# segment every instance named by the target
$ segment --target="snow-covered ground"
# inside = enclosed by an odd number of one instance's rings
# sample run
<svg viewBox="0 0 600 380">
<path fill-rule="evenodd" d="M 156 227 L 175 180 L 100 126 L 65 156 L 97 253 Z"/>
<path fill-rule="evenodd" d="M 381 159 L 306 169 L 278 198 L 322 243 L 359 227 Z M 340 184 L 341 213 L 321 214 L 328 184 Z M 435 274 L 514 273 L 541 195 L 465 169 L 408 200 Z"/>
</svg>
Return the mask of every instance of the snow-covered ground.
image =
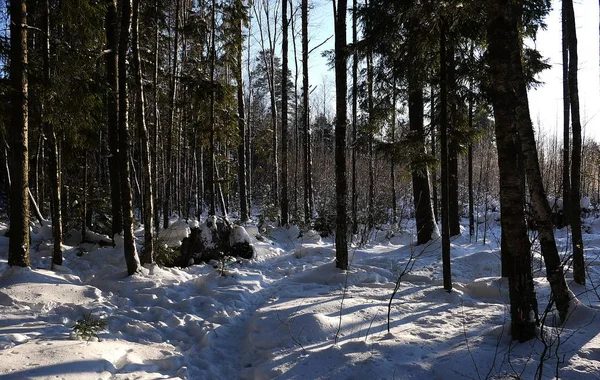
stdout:
<svg viewBox="0 0 600 380">
<path fill-rule="evenodd" d="M 122 248 L 108 248 L 90 244 L 83 247 L 65 246 L 63 267 L 49 271 L 50 249 L 48 227 L 37 227 L 32 241 L 32 269 L 7 268 L 8 238 L 4 237 L 7 226 L 0 223 L 0 367 L 0 379 L 273 379 L 444 379 L 537 378 L 542 369 L 542 379 L 598 379 L 600 375 L 600 340 L 599 293 L 593 288 L 600 284 L 600 222 L 595 222 L 584 237 L 589 274 L 588 289 L 571 284 L 581 303 L 564 326 L 557 328 L 548 314 L 541 338 L 525 343 L 511 342 L 507 282 L 499 278 L 498 229 L 489 230 L 486 244 L 469 242 L 468 234 L 453 239 L 452 247 L 454 292 L 448 293 L 441 288 L 440 242 L 414 247 L 409 233 L 375 237 L 368 246 L 351 249 L 351 269 L 345 274 L 335 268 L 333 242 L 310 234 L 298 239 L 298 229 L 276 230 L 258 240 L 256 227 L 247 230 L 256 249 L 256 259 L 229 266 L 224 277 L 212 265 L 197 265 L 185 269 L 146 267 L 142 274 L 126 277 Z M 72 326 L 88 313 L 106 321 L 106 329 L 99 334 L 100 340 L 87 341 L 76 338 Z M 549 298 L 549 289 L 537 254 L 534 261 L 539 308 L 542 315 Z M 388 332 L 388 303 L 398 277 L 407 267 L 412 269 L 404 275 L 391 306 Z M 556 232 L 564 253 L 568 239 L 565 229 Z M 188 227 L 180 220 L 176 236 Z"/>
</svg>

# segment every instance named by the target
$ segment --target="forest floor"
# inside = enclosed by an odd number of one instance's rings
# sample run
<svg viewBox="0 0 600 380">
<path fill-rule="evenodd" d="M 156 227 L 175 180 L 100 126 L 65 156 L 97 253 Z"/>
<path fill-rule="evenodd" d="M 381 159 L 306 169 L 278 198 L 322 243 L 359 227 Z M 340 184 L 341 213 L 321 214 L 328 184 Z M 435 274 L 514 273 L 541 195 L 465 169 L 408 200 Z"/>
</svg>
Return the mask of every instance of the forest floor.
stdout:
<svg viewBox="0 0 600 380">
<path fill-rule="evenodd" d="M 261 236 L 255 226 L 246 227 L 256 250 L 256 258 L 228 265 L 224 273 L 210 265 L 195 265 L 184 269 L 147 266 L 141 274 L 127 277 L 122 247 L 101 247 L 93 243 L 65 246 L 64 265 L 50 272 L 51 243 L 49 227 L 36 226 L 32 235 L 32 269 L 7 268 L 8 238 L 3 236 L 8 226 L 0 223 L 0 337 L 0 379 L 254 379 L 500 379 L 504 378 L 543 379 L 599 379 L 600 363 L 600 221 L 588 220 L 584 242 L 589 274 L 587 288 L 570 283 L 580 301 L 564 326 L 557 325 L 555 313 L 544 313 L 549 299 L 549 290 L 540 256 L 534 253 L 534 273 L 540 313 L 545 319 L 536 339 L 522 344 L 511 341 L 507 282 L 500 278 L 499 229 L 493 227 L 486 233 L 487 243 L 469 241 L 468 231 L 452 239 L 452 272 L 454 288 L 451 293 L 443 291 L 440 241 L 414 247 L 410 224 L 404 226 L 405 232 L 380 231 L 371 235 L 369 245 L 351 248 L 351 268 L 346 274 L 335 269 L 333 240 L 309 233 L 299 238 L 297 228 L 273 230 Z M 100 339 L 78 340 L 72 327 L 87 314 L 106 322 L 106 328 L 98 333 Z M 183 221 L 176 221 L 168 231 L 175 239 L 185 235 L 188 227 Z M 556 233 L 562 252 L 568 253 L 568 235 L 565 228 Z M 388 305 L 399 275 L 403 275 L 391 306 L 388 329 Z"/>
</svg>

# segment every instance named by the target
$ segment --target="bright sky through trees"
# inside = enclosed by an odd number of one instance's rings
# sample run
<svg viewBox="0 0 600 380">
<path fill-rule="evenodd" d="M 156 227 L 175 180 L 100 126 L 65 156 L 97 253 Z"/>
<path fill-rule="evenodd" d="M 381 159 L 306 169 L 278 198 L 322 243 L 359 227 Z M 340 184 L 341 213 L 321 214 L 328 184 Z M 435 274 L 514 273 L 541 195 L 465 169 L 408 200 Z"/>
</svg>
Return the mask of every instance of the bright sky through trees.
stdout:
<svg viewBox="0 0 600 380">
<path fill-rule="evenodd" d="M 579 59 L 579 90 L 581 105 L 582 127 L 586 138 L 591 137 L 600 142 L 600 86 L 599 63 L 599 22 L 598 1 L 581 0 L 574 3 L 576 18 Z M 561 49 L 561 22 L 560 1 L 554 0 L 552 12 L 547 16 L 546 22 L 548 26 L 547 30 L 541 31 L 534 44 L 544 57 L 548 58 L 552 68 L 543 72 L 539 78 L 545 85 L 529 92 L 531 114 L 535 126 L 541 125 L 543 131 L 562 133 L 562 72 Z"/>
</svg>

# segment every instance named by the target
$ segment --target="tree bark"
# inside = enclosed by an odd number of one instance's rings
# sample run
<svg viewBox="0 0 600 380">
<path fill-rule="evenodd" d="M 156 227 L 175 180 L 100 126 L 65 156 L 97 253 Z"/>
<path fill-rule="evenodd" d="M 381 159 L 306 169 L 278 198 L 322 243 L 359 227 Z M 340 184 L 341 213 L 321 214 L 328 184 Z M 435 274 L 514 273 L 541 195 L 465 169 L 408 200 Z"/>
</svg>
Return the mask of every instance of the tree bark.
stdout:
<svg viewBox="0 0 600 380">
<path fill-rule="evenodd" d="M 397 214 L 397 206 L 396 183 L 396 177 L 395 168 L 396 164 L 395 160 L 394 151 L 390 156 L 390 177 L 391 195 L 392 221 L 392 226 L 395 227 L 398 221 Z M 391 118 L 390 141 L 393 148 L 396 142 L 396 106 L 397 102 L 396 79 L 395 74 L 392 81 L 392 113 Z"/>
<path fill-rule="evenodd" d="M 311 136 L 312 134 L 310 125 L 309 112 L 310 107 L 309 102 L 309 83 L 308 60 L 308 0 L 302 0 L 302 28 L 302 57 L 303 87 L 303 117 L 304 143 L 304 206 L 305 222 L 308 226 L 311 222 L 314 209 L 314 203 L 312 177 L 312 155 Z"/>
<path fill-rule="evenodd" d="M 153 206 L 154 214 L 153 219 L 155 232 L 158 233 L 160 226 L 160 221 L 159 214 L 160 204 L 158 180 L 158 167 L 159 131 L 160 118 L 158 104 L 158 83 L 159 61 L 159 36 L 160 32 L 159 23 L 159 0 L 155 0 L 154 7 L 155 14 L 154 23 L 154 60 L 153 83 L 153 112 L 154 124 L 152 129 L 153 145 L 151 152 L 152 168 L 152 185 L 154 193 L 154 202 Z"/>
<path fill-rule="evenodd" d="M 447 82 L 446 35 L 447 23 L 442 19 L 440 27 L 440 128 L 441 162 L 441 189 L 442 245 L 443 279 L 444 289 L 449 292 L 452 290 L 451 266 L 450 263 L 451 258 L 449 208 L 449 204 L 448 153 L 448 138 L 447 97 L 448 93 Z"/>
<path fill-rule="evenodd" d="M 58 165 L 58 148 L 55 130 L 53 124 L 48 120 L 45 117 L 43 123 L 44 134 L 48 140 L 48 169 L 51 192 L 51 200 L 50 205 L 51 211 L 53 243 L 52 269 L 54 265 L 62 265 L 63 260 L 62 253 L 62 225 L 60 179 L 60 171 Z M 43 30 L 45 31 L 44 44 L 44 81 L 47 88 L 49 88 L 51 80 L 50 75 L 50 7 L 49 0 L 45 0 L 45 6 L 43 18 Z M 42 104 L 42 114 L 46 110 Z M 44 199 L 40 198 L 42 203 Z"/>
<path fill-rule="evenodd" d="M 431 240 L 437 233 L 437 229 L 431 204 L 429 176 L 428 170 L 426 166 L 422 161 L 422 157 L 425 153 L 425 143 L 423 119 L 424 113 L 424 101 L 423 92 L 418 83 L 414 83 L 414 75 L 409 75 L 409 96 L 409 122 L 411 133 L 411 138 L 414 145 L 415 152 L 418 152 L 412 160 L 411 166 L 412 178 L 413 195 L 417 233 L 417 244 L 424 244 Z"/>
<path fill-rule="evenodd" d="M 523 195 L 519 170 L 519 159 L 515 155 L 519 143 L 516 132 L 513 127 L 513 118 L 505 99 L 500 96 L 493 96 L 496 138 L 499 170 L 501 211 L 502 245 L 502 256 L 508 258 L 506 270 L 509 282 L 509 292 L 511 308 L 511 329 L 512 339 L 522 342 L 529 340 L 535 337 L 538 313 L 532 273 L 530 243 L 528 238 L 524 212 Z"/>
<path fill-rule="evenodd" d="M 26 0 L 13 0 L 10 4 L 10 37 L 11 43 L 10 50 L 11 56 L 10 75 L 12 108 L 11 117 L 11 123 L 9 128 L 11 157 L 10 161 L 11 165 L 10 218 L 10 236 L 8 258 L 8 265 L 26 267 L 30 266 L 29 237 L 29 204 L 28 183 L 29 179 L 28 138 L 28 93 L 27 60 L 28 56 L 27 45 L 27 31 L 25 27 L 27 23 Z"/>
<path fill-rule="evenodd" d="M 136 111 L 138 128 L 138 132 L 141 138 L 141 160 L 143 179 L 143 205 L 144 213 L 143 217 L 144 223 L 144 249 L 141 258 L 141 264 L 154 263 L 154 244 L 153 233 L 154 201 L 151 162 L 148 129 L 146 124 L 145 107 L 145 95 L 143 86 L 142 67 L 142 63 L 139 50 L 139 16 L 140 0 L 133 0 L 133 21 L 132 44 L 136 89 L 138 93 Z"/>
<path fill-rule="evenodd" d="M 512 112 L 512 121 L 516 126 L 521 147 L 524 157 L 524 161 L 535 220 L 538 227 L 542 255 L 546 265 L 547 277 L 550 284 L 553 297 L 562 322 L 566 321 L 571 303 L 576 298 L 566 285 L 563 266 L 559 256 L 555 240 L 550 208 L 543 185 L 532 124 L 530 119 L 526 87 L 521 60 L 521 45 L 519 33 L 519 25 L 522 14 L 522 4 L 506 0 L 493 0 L 488 6 L 488 17 L 487 34 L 490 68 L 490 75 L 494 90 L 492 94 L 498 104 L 494 108 L 503 107 Z"/>
<path fill-rule="evenodd" d="M 569 61 L 568 75 L 569 89 L 569 97 L 571 110 L 573 142 L 572 147 L 571 174 L 571 186 L 570 190 L 571 200 L 571 217 L 573 256 L 573 269 L 574 281 L 579 284 L 584 285 L 586 281 L 583 240 L 581 222 L 581 209 L 580 205 L 581 197 L 581 168 L 582 146 L 582 130 L 580 116 L 580 109 L 578 87 L 578 60 L 576 26 L 575 17 L 572 0 L 563 0 L 565 7 L 567 17 Z"/>
<path fill-rule="evenodd" d="M 105 23 L 106 37 L 106 47 L 108 51 L 106 55 L 106 77 L 110 90 L 107 100 L 108 126 L 108 135 L 110 151 L 109 162 L 111 201 L 112 225 L 112 235 L 120 234 L 123 229 L 120 182 L 119 158 L 119 132 L 118 109 L 118 84 L 117 71 L 118 57 L 117 53 L 118 49 L 117 20 L 117 0 L 108 0 Z"/>
<path fill-rule="evenodd" d="M 348 269 L 347 217 L 346 213 L 347 203 L 346 153 L 346 134 L 347 124 L 346 120 L 347 104 L 347 81 L 346 64 L 347 58 L 346 35 L 346 16 L 347 0 L 337 0 L 337 14 L 335 15 L 335 70 L 336 92 L 336 112 L 335 135 L 335 160 L 336 182 L 336 235 L 335 239 L 336 251 L 336 267 L 344 270 Z"/>
<path fill-rule="evenodd" d="M 449 221 L 450 236 L 455 236 L 460 235 L 460 223 L 458 197 L 458 143 L 456 135 L 457 123 L 457 104 L 456 95 L 453 95 L 450 99 L 448 106 L 450 109 L 450 117 L 448 127 L 448 199 Z M 447 73 L 448 77 L 447 84 L 449 94 L 455 94 L 457 85 L 456 80 L 456 66 L 454 42 L 451 38 L 446 54 L 446 60 L 448 67 Z"/>
<path fill-rule="evenodd" d="M 562 11 L 561 15 L 562 33 L 562 63 L 563 85 L 563 162 L 562 179 L 563 211 L 564 221 L 567 226 L 571 223 L 569 222 L 571 213 L 570 204 L 570 189 L 571 185 L 570 174 L 570 106 L 569 83 L 569 52 L 568 27 L 567 14 L 565 10 L 566 1 L 562 1 Z"/>
<path fill-rule="evenodd" d="M 179 53 L 178 48 L 179 48 L 180 10 L 180 6 L 181 0 L 176 0 L 175 17 L 173 63 L 169 92 L 169 100 L 168 129 L 167 138 L 166 161 L 167 169 L 165 172 L 165 181 L 163 205 L 163 228 L 168 228 L 169 222 L 171 195 L 173 176 L 172 171 L 176 171 L 175 169 L 173 153 L 173 142 L 176 101 L 177 73 Z"/>
<path fill-rule="evenodd" d="M 238 182 L 240 206 L 240 217 L 241 221 L 247 221 L 249 217 L 247 192 L 246 171 L 246 127 L 244 99 L 242 72 L 242 60 L 243 40 L 242 19 L 238 23 L 238 38 L 236 70 L 237 93 L 238 111 L 238 134 L 240 139 L 238 147 Z M 241 8 L 243 5 L 240 0 L 239 7 Z"/>
<path fill-rule="evenodd" d="M 281 166 L 281 225 L 287 227 L 289 223 L 289 210 L 288 187 L 288 85 L 288 22 L 287 11 L 288 5 L 287 0 L 282 0 L 282 31 L 283 35 L 282 44 L 282 76 L 281 83 L 282 99 L 281 134 L 282 155 Z"/>
<path fill-rule="evenodd" d="M 352 85 L 352 147 L 351 154 L 352 176 L 351 204 L 352 226 L 352 234 L 358 234 L 358 225 L 357 210 L 358 196 L 356 182 L 357 184 L 357 146 L 358 130 L 357 126 L 358 108 L 358 54 L 356 50 L 354 50 L 353 55 L 352 77 L 353 82 Z M 358 29 L 357 24 L 357 4 L 358 0 L 353 0 L 353 14 L 352 23 L 353 21 L 352 34 L 353 44 L 356 44 L 357 40 L 357 33 Z"/>
<path fill-rule="evenodd" d="M 215 34 L 216 23 L 215 19 L 216 7 L 216 1 L 212 0 L 211 19 L 211 41 L 210 64 L 210 80 L 211 84 L 210 103 L 210 126 L 208 167 L 209 215 L 216 215 L 216 201 L 215 170 L 216 172 L 215 163 L 215 86 L 215 61 L 216 57 Z"/>
<path fill-rule="evenodd" d="M 475 229 L 474 206 L 473 177 L 473 143 L 469 141 L 468 150 L 468 191 L 469 203 L 468 207 L 469 219 L 469 230 L 470 242 L 474 234 Z M 473 96 L 474 80 L 471 76 L 469 85 L 468 108 L 468 125 L 469 131 L 472 131 L 474 127 L 473 123 L 474 101 Z M 473 59 L 473 43 L 471 43 L 470 52 L 470 58 Z"/>
<path fill-rule="evenodd" d="M 119 104 L 119 144 L 122 210 L 123 216 L 124 246 L 124 253 L 127 266 L 127 270 L 129 275 L 136 273 L 139 269 L 140 264 L 138 255 L 136 250 L 133 229 L 133 214 L 132 191 L 130 179 L 130 142 L 128 122 L 127 66 L 127 61 L 126 59 L 130 37 L 131 27 L 131 0 L 121 0 L 121 28 L 119 46 L 118 72 Z"/>
<path fill-rule="evenodd" d="M 436 127 L 435 108 L 435 104 L 434 85 L 433 80 L 430 86 L 430 122 L 431 144 L 431 154 L 434 159 L 438 158 L 437 157 Z M 438 194 L 437 177 L 437 168 L 432 168 L 432 178 L 431 182 L 432 192 L 432 203 L 436 224 L 439 220 Z"/>
</svg>

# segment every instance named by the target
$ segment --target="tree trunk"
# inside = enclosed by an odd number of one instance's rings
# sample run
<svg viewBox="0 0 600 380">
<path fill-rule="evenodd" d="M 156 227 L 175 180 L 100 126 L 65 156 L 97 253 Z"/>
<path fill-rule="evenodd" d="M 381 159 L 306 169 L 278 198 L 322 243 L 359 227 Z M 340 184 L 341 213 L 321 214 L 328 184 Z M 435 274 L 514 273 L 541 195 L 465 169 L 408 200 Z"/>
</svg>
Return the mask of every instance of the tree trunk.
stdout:
<svg viewBox="0 0 600 380">
<path fill-rule="evenodd" d="M 448 132 L 449 139 L 448 144 L 448 199 L 450 236 L 455 236 L 460 235 L 460 222 L 458 196 L 458 143 L 456 135 L 457 123 L 457 103 L 456 96 L 452 96 L 448 105 L 450 109 L 450 120 Z M 447 84 L 448 88 L 448 93 L 455 94 L 457 86 L 456 79 L 456 66 L 454 42 L 452 41 L 448 46 L 446 56 L 448 68 L 447 74 L 448 78 Z"/>
<path fill-rule="evenodd" d="M 145 108 L 145 97 L 143 85 L 142 70 L 142 63 L 139 51 L 139 14 L 140 0 L 133 0 L 133 21 L 132 44 L 135 78 L 135 82 L 138 94 L 136 111 L 138 128 L 138 132 L 141 137 L 141 160 L 143 179 L 143 205 L 144 213 L 143 217 L 144 223 L 144 249 L 141 258 L 141 264 L 154 263 L 154 241 L 152 232 L 154 212 L 152 174 L 148 130 L 146 125 Z"/>
<path fill-rule="evenodd" d="M 287 227 L 289 223 L 289 211 L 288 188 L 288 85 L 288 26 L 287 7 L 288 5 L 287 0 L 282 0 L 282 31 L 283 35 L 282 44 L 282 75 L 281 84 L 282 108 L 281 127 L 282 131 L 281 138 L 282 151 L 281 174 L 281 225 Z"/>
<path fill-rule="evenodd" d="M 561 21 L 562 27 L 562 63 L 563 85 L 563 164 L 562 179 L 563 211 L 564 223 L 568 226 L 571 214 L 570 203 L 570 190 L 571 186 L 570 173 L 570 108 L 569 81 L 569 50 L 567 12 L 565 11 L 566 1 L 562 0 L 562 7 Z"/>
<path fill-rule="evenodd" d="M 394 228 L 398 221 L 397 214 L 397 200 L 396 191 L 395 158 L 393 150 L 390 156 L 390 177 L 391 195 L 392 221 L 392 225 Z M 395 138 L 396 132 L 396 106 L 397 102 L 396 79 L 395 74 L 392 81 L 392 115 L 390 135 L 390 141 L 393 148 L 396 142 Z"/>
<path fill-rule="evenodd" d="M 241 221 L 247 221 L 249 218 L 247 193 L 246 172 L 246 126 L 244 103 L 243 81 L 242 76 L 242 48 L 243 37 L 242 22 L 241 19 L 238 23 L 239 33 L 238 35 L 239 41 L 237 49 L 236 75 L 237 89 L 238 115 L 238 134 L 240 139 L 238 147 L 238 182 L 240 206 L 240 217 Z M 241 1 L 239 6 L 242 7 Z"/>
<path fill-rule="evenodd" d="M 469 217 L 469 230 L 470 242 L 473 236 L 475 228 L 474 207 L 473 177 L 473 143 L 469 141 L 468 150 L 468 183 L 469 211 L 468 209 Z M 473 114 L 474 102 L 473 95 L 474 81 L 471 76 L 470 80 L 468 104 L 468 125 L 469 131 L 473 131 Z M 471 44 L 470 54 L 472 60 L 473 54 L 473 44 Z"/>
<path fill-rule="evenodd" d="M 367 224 L 369 231 L 374 227 L 374 200 L 375 196 L 374 157 L 374 143 L 375 125 L 374 121 L 375 117 L 374 113 L 373 88 L 374 84 L 373 61 L 372 49 L 368 46 L 366 54 L 367 72 L 367 89 L 368 123 L 368 204 L 368 219 Z M 370 25 L 368 22 L 365 27 L 370 30 Z"/>
<path fill-rule="evenodd" d="M 580 205 L 581 195 L 581 168 L 582 146 L 582 130 L 580 118 L 580 110 L 578 88 L 578 78 L 577 74 L 578 66 L 578 60 L 576 26 L 575 17 L 572 0 L 563 0 L 566 9 L 568 34 L 569 66 L 568 72 L 569 92 L 569 97 L 571 109 L 573 141 L 571 167 L 571 186 L 570 190 L 571 200 L 571 216 L 573 255 L 573 269 L 574 281 L 579 284 L 584 285 L 586 280 L 583 240 L 581 222 L 581 209 Z"/>
<path fill-rule="evenodd" d="M 63 260 L 62 255 L 62 222 L 61 207 L 60 180 L 60 171 L 58 165 L 58 147 L 56 139 L 56 135 L 53 124 L 48 120 L 45 117 L 43 123 L 44 134 L 48 140 L 48 168 L 50 185 L 51 200 L 50 205 L 51 211 L 53 243 L 52 269 L 54 265 L 62 265 Z M 45 84 L 49 89 L 50 81 L 50 8 L 49 0 L 45 0 L 45 6 L 43 18 L 43 30 L 45 31 L 44 44 L 44 80 Z M 42 114 L 46 108 L 42 104 Z M 43 204 L 43 198 L 39 199 Z"/>
<path fill-rule="evenodd" d="M 447 81 L 446 36 L 447 23 L 443 19 L 440 26 L 440 128 L 441 162 L 441 187 L 442 245 L 443 277 L 444 289 L 449 292 L 452 290 L 451 269 L 450 261 L 451 259 L 450 234 L 449 207 L 448 150 L 448 135 L 447 98 L 448 94 Z"/>
<path fill-rule="evenodd" d="M 308 226 L 311 222 L 314 209 L 314 203 L 312 177 L 312 162 L 311 131 L 309 115 L 309 91 L 308 52 L 308 0 L 302 0 L 302 54 L 303 88 L 303 119 L 304 141 L 304 173 L 305 177 L 304 184 L 304 206 L 305 222 Z"/>
<path fill-rule="evenodd" d="M 10 72 L 12 109 L 9 130 L 11 153 L 11 164 L 10 219 L 10 236 L 8 258 L 9 266 L 29 267 L 30 263 L 29 240 L 29 214 L 28 173 L 29 169 L 28 148 L 28 109 L 27 50 L 27 32 L 25 28 L 27 24 L 25 0 L 13 0 L 10 4 L 10 36 L 11 44 L 10 48 L 11 58 Z"/>
<path fill-rule="evenodd" d="M 346 153 L 346 141 L 347 83 L 346 62 L 347 58 L 346 35 L 346 16 L 347 0 L 337 0 L 337 15 L 334 14 L 335 20 L 335 70 L 336 92 L 336 112 L 335 135 L 335 161 L 336 183 L 336 234 L 335 238 L 336 252 L 336 267 L 344 270 L 348 269 L 347 217 L 346 213 L 347 203 Z"/>
<path fill-rule="evenodd" d="M 560 318 L 564 322 L 567 318 L 570 306 L 575 297 L 569 289 L 564 278 L 563 265 L 560 259 L 556 245 L 551 217 L 551 210 L 543 186 L 534 134 L 529 112 L 526 86 L 521 61 L 521 45 L 519 33 L 519 25 L 522 14 L 522 4 L 512 2 L 508 0 L 494 0 L 488 7 L 488 24 L 487 28 L 489 49 L 490 75 L 494 90 L 492 94 L 498 104 L 494 108 L 503 107 L 512 114 L 512 122 L 516 125 L 521 147 L 523 152 L 528 184 L 536 223 L 538 227 L 541 250 L 546 266 L 547 276 Z"/>
<path fill-rule="evenodd" d="M 209 215 L 216 215 L 215 170 L 215 120 L 215 85 L 214 81 L 215 71 L 216 48 L 215 43 L 215 34 L 216 22 L 215 17 L 216 9 L 216 0 L 212 0 L 211 19 L 211 35 L 210 80 L 211 85 L 210 102 L 210 129 L 209 144 L 208 173 L 209 205 Z"/>
<path fill-rule="evenodd" d="M 119 146 L 118 93 L 117 63 L 118 59 L 117 52 L 118 48 L 117 19 L 117 0 L 107 0 L 107 10 L 105 22 L 107 52 L 106 56 L 106 79 L 110 88 L 110 93 L 107 99 L 108 129 L 108 135 L 110 151 L 109 163 L 111 198 L 112 228 L 112 235 L 120 234 L 123 229 L 120 182 L 120 174 L 119 165 L 120 161 Z"/>
<path fill-rule="evenodd" d="M 508 275 L 511 310 L 511 329 L 512 339 L 522 342 L 535 338 L 536 326 L 538 319 L 537 301 L 534 288 L 531 264 L 531 253 L 525 220 L 523 199 L 524 191 L 521 185 L 519 160 L 515 155 L 519 143 L 516 132 L 513 127 L 513 118 L 504 98 L 498 96 L 492 96 L 494 109 L 496 138 L 500 179 L 501 222 L 502 234 L 502 256 L 508 259 L 508 265 L 506 269 Z"/>
<path fill-rule="evenodd" d="M 158 167 L 159 131 L 160 118 L 158 106 L 158 83 L 159 61 L 159 35 L 160 31 L 159 24 L 159 0 L 155 0 L 154 7 L 154 11 L 156 12 L 154 22 L 154 60 L 153 83 L 153 111 L 154 123 L 152 131 L 153 145 L 151 152 L 152 168 L 152 185 L 155 199 L 153 206 L 154 214 L 153 218 L 155 231 L 158 233 L 160 226 L 159 210 L 160 208 L 158 178 Z"/>
<path fill-rule="evenodd" d="M 437 157 L 436 140 L 436 129 L 435 106 L 434 84 L 432 80 L 430 92 L 430 122 L 431 144 L 431 154 L 434 159 L 438 158 Z M 438 193 L 437 178 L 437 168 L 434 167 L 432 170 L 432 178 L 431 182 L 432 192 L 432 204 L 434 212 L 434 216 L 436 223 L 439 221 Z"/>
<path fill-rule="evenodd" d="M 132 189 L 130 179 L 130 140 L 128 122 L 127 67 L 127 62 L 126 58 L 128 49 L 131 29 L 131 0 L 122 0 L 121 5 L 121 28 L 119 46 L 118 73 L 119 97 L 119 143 L 122 209 L 123 215 L 124 247 L 124 251 L 128 274 L 131 275 L 137 272 L 140 264 L 138 255 L 136 250 L 133 229 L 133 216 Z"/>
<path fill-rule="evenodd" d="M 167 169 L 165 172 L 165 183 L 163 205 L 163 227 L 168 229 L 169 221 L 169 217 L 171 209 L 170 204 L 173 176 L 173 172 L 175 169 L 173 153 L 173 142 L 174 128 L 176 101 L 177 73 L 179 53 L 178 49 L 179 45 L 180 13 L 180 6 L 181 0 L 176 0 L 175 17 L 174 44 L 173 61 L 169 91 L 169 103 L 168 126 L 166 160 Z"/>
<path fill-rule="evenodd" d="M 358 130 L 357 126 L 358 108 L 358 53 L 354 49 L 353 54 L 352 79 L 353 77 L 352 92 L 352 148 L 351 152 L 352 176 L 351 204 L 352 226 L 352 234 L 358 234 L 358 225 L 357 210 L 358 196 L 356 182 L 357 184 L 357 146 Z M 353 0 L 353 25 L 352 32 L 353 44 L 356 44 L 357 40 L 357 17 L 357 4 L 358 0 Z"/>
<path fill-rule="evenodd" d="M 424 244 L 430 241 L 437 233 L 437 229 L 431 204 L 429 177 L 427 166 L 422 161 L 421 155 L 425 154 L 425 142 L 423 121 L 424 111 L 424 99 L 422 90 L 415 81 L 414 74 L 409 76 L 409 116 L 409 121 L 411 133 L 411 137 L 415 151 L 421 153 L 414 156 L 411 165 L 413 193 L 417 234 L 417 244 Z"/>
</svg>

